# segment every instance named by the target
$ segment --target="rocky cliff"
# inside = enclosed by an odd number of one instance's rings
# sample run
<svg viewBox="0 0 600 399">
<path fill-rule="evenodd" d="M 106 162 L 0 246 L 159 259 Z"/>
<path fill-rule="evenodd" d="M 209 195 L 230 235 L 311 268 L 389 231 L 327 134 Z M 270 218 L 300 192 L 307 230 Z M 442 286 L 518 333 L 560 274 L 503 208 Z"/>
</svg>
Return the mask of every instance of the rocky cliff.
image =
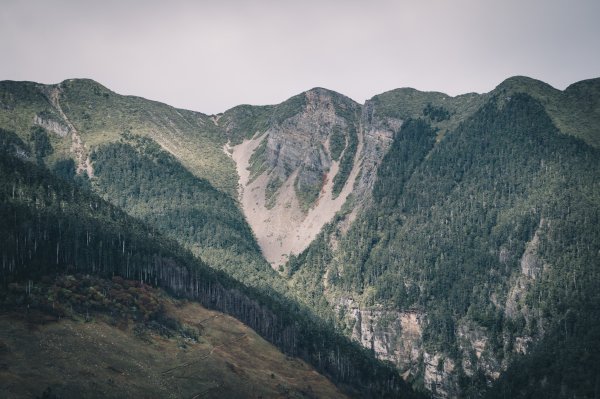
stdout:
<svg viewBox="0 0 600 399">
<path fill-rule="evenodd" d="M 291 254 L 297 255 L 309 245 L 327 222 L 340 210 L 350 194 L 360 173 L 364 150 L 364 140 L 360 122 L 360 106 L 348 98 L 324 89 L 317 88 L 306 92 L 289 100 L 275 108 L 267 128 L 237 145 L 225 148 L 236 163 L 239 176 L 239 197 L 246 216 L 268 261 L 275 267 L 284 264 Z"/>
</svg>

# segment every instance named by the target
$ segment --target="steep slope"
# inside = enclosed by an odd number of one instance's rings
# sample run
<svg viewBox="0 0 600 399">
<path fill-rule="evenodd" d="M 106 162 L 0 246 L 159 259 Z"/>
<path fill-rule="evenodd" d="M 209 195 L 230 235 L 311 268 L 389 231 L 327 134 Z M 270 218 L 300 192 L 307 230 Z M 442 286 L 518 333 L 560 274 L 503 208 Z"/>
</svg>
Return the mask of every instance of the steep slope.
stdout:
<svg viewBox="0 0 600 399">
<path fill-rule="evenodd" d="M 344 206 L 355 209 L 343 221 L 348 227 L 370 196 L 379 164 L 391 142 L 393 134 L 399 129 L 404 118 L 424 116 L 439 129 L 438 141 L 448 129 L 454 128 L 482 104 L 484 96 L 470 94 L 453 98 L 441 93 L 422 93 L 412 89 L 400 89 L 377 96 L 362 107 L 344 96 L 321 88 L 316 88 L 294 97 L 279 105 L 258 107 L 240 106 L 224 113 L 217 123 L 226 130 L 230 143 L 224 148 L 236 163 L 239 177 L 239 197 L 245 214 L 265 257 L 275 267 L 284 265 L 290 255 L 299 255 Z"/>
<path fill-rule="evenodd" d="M 234 164 L 222 150 L 227 140 L 226 135 L 208 116 L 136 97 L 118 95 L 92 80 L 73 79 L 54 85 L 43 85 L 27 82 L 1 82 L 0 87 L 0 122 L 13 129 L 25 142 L 32 142 L 41 151 L 39 159 L 61 176 L 75 179 L 91 188 L 107 200 L 177 241 L 197 255 L 201 254 L 213 267 L 225 270 L 244 284 L 268 286 L 282 292 L 282 281 L 277 279 L 262 256 L 248 225 L 231 196 L 237 189 Z"/>
<path fill-rule="evenodd" d="M 430 99 L 424 100 L 420 119 L 409 119 L 416 111 L 400 111 L 392 115 L 408 117 L 394 134 L 373 183 L 373 201 L 347 230 L 334 221 L 304 253 L 290 262 L 289 269 L 297 293 L 311 306 L 339 318 L 339 325 L 379 357 L 394 361 L 405 375 L 442 397 L 479 395 L 520 354 L 546 352 L 543 346 L 554 339 L 563 343 L 573 332 L 560 333 L 560 324 L 573 320 L 598 320 L 595 314 L 600 237 L 597 230 L 600 205 L 598 181 L 600 154 L 595 148 L 558 130 L 543 105 L 533 97 L 539 94 L 535 85 L 531 95 L 512 91 L 508 96 L 504 84 L 483 99 L 483 105 L 440 139 L 440 121 L 430 121 Z M 379 113 L 384 121 L 377 121 L 377 101 L 370 102 L 371 125 L 386 126 L 392 107 Z M 598 346 L 596 334 L 581 335 L 577 351 Z M 580 386 L 575 378 L 563 378 L 562 390 L 576 394 Z M 571 362 L 560 367 L 581 369 L 573 356 Z M 593 324 L 577 327 L 593 331 L 598 327 Z M 579 374 L 593 376 L 596 370 L 582 370 Z M 453 115 L 446 108 L 435 113 Z"/>
<path fill-rule="evenodd" d="M 493 92 L 506 98 L 516 93 L 526 92 L 541 103 L 552 120 L 553 124 L 562 132 L 582 139 L 596 148 L 600 148 L 600 78 L 581 81 L 571 85 L 563 91 L 558 90 L 543 82 L 522 76 L 517 76 L 508 79 L 501 83 Z"/>
<path fill-rule="evenodd" d="M 28 398 L 54 395 L 61 398 L 151 397 L 158 398 L 206 397 L 211 398 L 259 396 L 266 397 L 347 397 L 330 382 L 301 360 L 287 357 L 245 325 L 225 314 L 208 310 L 195 303 L 172 299 L 168 294 L 135 281 L 114 278 L 110 281 L 89 277 L 62 276 L 56 279 L 22 285 L 12 284 L 7 291 L 0 292 L 2 315 L 0 322 L 0 347 L 2 363 L 0 397 Z"/>
<path fill-rule="evenodd" d="M 226 149 L 236 163 L 240 178 L 239 197 L 245 214 L 255 233 L 264 255 L 273 266 L 283 265 L 290 254 L 297 254 L 307 247 L 324 225 L 339 211 L 351 192 L 359 172 L 360 154 L 362 150 L 362 138 L 358 122 L 360 106 L 340 94 L 317 88 L 294 97 L 279 105 L 246 112 L 239 108 L 226 112 L 222 118 L 232 127 L 228 129 L 233 140 L 239 141 L 240 126 L 255 130 L 248 130 L 242 142 Z M 248 115 L 259 115 L 251 124 L 247 122 Z"/>
<path fill-rule="evenodd" d="M 125 134 L 119 142 L 100 145 L 91 155 L 95 169 L 94 187 L 105 199 L 144 221 L 165 235 L 179 242 L 214 267 L 225 271 L 239 281 L 251 286 L 260 286 L 283 291 L 282 282 L 265 261 L 242 212 L 238 208 L 235 200 L 223 192 L 216 189 L 206 180 L 196 177 L 179 163 L 175 157 L 161 149 L 155 142 L 145 137 Z"/>
<path fill-rule="evenodd" d="M 77 168 L 82 168 L 90 152 L 102 144 L 118 141 L 124 132 L 151 138 L 167 151 L 171 153 L 195 175 L 206 179 L 219 189 L 233 194 L 236 189 L 234 165 L 221 150 L 227 139 L 209 117 L 201 113 L 178 109 L 167 105 L 137 97 L 118 95 L 98 83 L 87 79 L 71 79 L 56 85 L 45 85 L 29 82 L 0 81 L 0 126 L 15 132 L 25 139 L 33 125 L 46 128 L 57 151 L 48 161 L 73 157 L 77 160 Z"/>
</svg>

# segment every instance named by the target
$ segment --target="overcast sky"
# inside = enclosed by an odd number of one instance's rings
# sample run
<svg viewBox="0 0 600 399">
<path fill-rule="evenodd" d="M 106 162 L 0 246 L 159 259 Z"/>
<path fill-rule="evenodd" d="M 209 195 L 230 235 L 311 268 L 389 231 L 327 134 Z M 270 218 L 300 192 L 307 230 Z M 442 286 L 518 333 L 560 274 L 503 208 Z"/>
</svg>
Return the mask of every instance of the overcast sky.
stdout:
<svg viewBox="0 0 600 399">
<path fill-rule="evenodd" d="M 74 0 L 55 1 L 0 0 L 0 80 L 27 80 L 53 84 L 69 78 L 92 78 L 118 93 L 136 95 L 211 114 L 221 112 L 237 104 L 272 104 L 316 86 L 333 89 L 361 102 L 379 93 L 399 87 L 441 91 L 454 95 L 473 91 L 486 93 L 510 75 L 525 75 L 543 80 L 560 89 L 576 81 L 600 76 L 600 0 L 510 0 L 422 0 L 406 1 L 348 0 L 178 1 Z"/>
</svg>

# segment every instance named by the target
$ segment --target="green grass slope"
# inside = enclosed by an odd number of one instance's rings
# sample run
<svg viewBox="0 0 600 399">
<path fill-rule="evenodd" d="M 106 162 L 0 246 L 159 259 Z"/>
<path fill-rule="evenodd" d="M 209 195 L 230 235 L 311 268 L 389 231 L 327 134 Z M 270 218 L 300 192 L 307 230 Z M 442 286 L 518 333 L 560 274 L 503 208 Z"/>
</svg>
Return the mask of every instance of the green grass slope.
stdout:
<svg viewBox="0 0 600 399">
<path fill-rule="evenodd" d="M 199 396 L 208 398 L 239 397 L 342 398 L 347 396 L 303 361 L 286 356 L 248 327 L 230 316 L 204 308 L 197 303 L 174 299 L 163 291 L 141 283 L 116 277 L 108 280 L 87 276 L 68 275 L 24 285 L 13 284 L 6 290 L 0 291 L 0 352 L 2 356 L 0 374 L 0 396 L 8 398 L 54 397 L 63 398 L 105 398 L 109 397 L 148 398 L 185 398 Z"/>
<path fill-rule="evenodd" d="M 151 138 L 177 157 L 181 163 L 193 173 L 208 180 L 218 188 L 232 194 L 236 191 L 237 181 L 233 164 L 223 152 L 222 147 L 226 143 L 226 139 L 208 116 L 195 112 L 178 109 L 158 102 L 151 101 L 138 97 L 119 95 L 90 80 L 69 80 L 62 83 L 61 105 L 66 115 L 81 132 L 83 140 L 89 148 L 117 140 L 123 132 L 146 136 Z"/>
<path fill-rule="evenodd" d="M 196 112 L 178 109 L 161 103 L 137 97 L 120 95 L 91 80 L 85 79 L 71 79 L 56 85 L 43 85 L 30 82 L 0 82 L 0 126 L 15 132 L 25 140 L 33 126 L 36 115 L 41 115 L 65 126 L 72 125 L 78 132 L 86 148 L 90 151 L 103 144 L 118 141 L 122 133 L 130 133 L 151 138 L 172 154 L 191 172 L 208 180 L 219 189 L 234 195 L 237 188 L 237 180 L 233 163 L 222 150 L 227 138 L 209 116 Z M 56 154 L 55 158 L 62 159 L 72 156 L 69 151 L 71 146 L 70 137 L 61 138 L 50 133 L 53 143 L 62 150 Z M 59 107 L 66 119 L 60 114 Z"/>
<path fill-rule="evenodd" d="M 439 130 L 439 139 L 447 132 L 454 129 L 474 113 L 486 101 L 486 95 L 481 95 L 474 93 L 465 94 L 453 97 L 440 92 L 423 92 L 410 88 L 401 88 L 377 95 L 367 102 L 374 110 L 374 117 L 379 119 L 394 118 L 402 120 L 422 118 L 426 120 L 435 128 Z"/>
<path fill-rule="evenodd" d="M 562 132 L 582 139 L 596 148 L 600 147 L 600 78 L 585 80 L 572 84 L 563 91 L 558 90 L 543 82 L 522 76 L 516 76 L 506 80 L 494 89 L 493 93 L 503 98 L 519 93 L 525 93 L 530 95 L 541 103 L 552 120 L 553 124 Z"/>
</svg>

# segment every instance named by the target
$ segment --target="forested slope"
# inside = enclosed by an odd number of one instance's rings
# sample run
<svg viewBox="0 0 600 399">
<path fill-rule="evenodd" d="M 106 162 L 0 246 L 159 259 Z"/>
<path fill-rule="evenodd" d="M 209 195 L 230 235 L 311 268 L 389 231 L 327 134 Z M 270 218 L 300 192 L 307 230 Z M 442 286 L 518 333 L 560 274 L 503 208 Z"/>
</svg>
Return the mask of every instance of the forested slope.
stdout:
<svg viewBox="0 0 600 399">
<path fill-rule="evenodd" d="M 40 279 L 65 274 L 90 274 L 107 278 L 118 276 L 163 288 L 172 295 L 198 301 L 205 306 L 230 314 L 256 330 L 261 336 L 281 349 L 285 353 L 305 359 L 319 370 L 353 394 L 364 396 L 381 396 L 412 395 L 395 370 L 376 361 L 357 345 L 331 331 L 327 326 L 275 292 L 248 288 L 229 277 L 208 267 L 199 259 L 159 233 L 88 191 L 68 181 L 56 177 L 43 167 L 27 160 L 30 147 L 10 131 L 1 130 L 2 148 L 0 159 L 0 215 L 4 223 L 0 226 L 3 292 L 13 283 L 31 286 L 37 284 Z"/>
<path fill-rule="evenodd" d="M 598 307 L 600 232 L 600 187 L 598 183 L 600 152 L 580 139 L 560 133 L 540 102 L 527 94 L 513 92 L 509 97 L 498 91 L 469 118 L 435 144 L 436 131 L 425 118 L 405 120 L 381 164 L 373 190 L 373 204 L 361 214 L 344 236 L 333 227 L 291 264 L 292 278 L 308 302 L 326 312 L 333 306 L 342 309 L 340 324 L 359 339 L 364 334 L 354 308 L 346 306 L 349 297 L 362 308 L 384 313 L 372 320 L 373 341 L 394 351 L 394 340 L 385 332 L 385 313 L 394 318 L 394 312 L 417 312 L 424 321 L 418 345 L 425 360 L 401 364 L 417 376 L 429 373 L 429 388 L 453 395 L 478 395 L 514 359 L 521 359 L 517 353 L 533 353 L 517 362 L 500 381 L 502 392 L 536 392 L 541 383 L 548 392 L 560 386 L 560 391 L 569 395 L 590 395 L 598 375 L 598 335 Z M 427 360 L 442 359 L 437 371 Z M 332 238 L 338 241 L 334 250 L 327 244 Z M 535 366 L 543 361 L 553 365 L 545 368 Z M 443 377 L 436 382 L 432 376 L 435 372 Z M 328 302 L 313 299 L 328 295 Z M 508 377 L 520 373 L 519 380 Z"/>
<path fill-rule="evenodd" d="M 195 176 L 182 166 L 174 157 L 163 150 L 153 140 L 139 136 L 124 135 L 121 141 L 100 146 L 91 155 L 95 170 L 94 188 L 106 199 L 132 215 L 139 218 L 171 238 L 180 242 L 196 255 L 200 256 L 212 266 L 224 270 L 239 281 L 249 285 L 281 290 L 282 281 L 264 260 L 250 228 L 234 199 L 225 193 L 217 190 L 208 182 Z"/>
</svg>

